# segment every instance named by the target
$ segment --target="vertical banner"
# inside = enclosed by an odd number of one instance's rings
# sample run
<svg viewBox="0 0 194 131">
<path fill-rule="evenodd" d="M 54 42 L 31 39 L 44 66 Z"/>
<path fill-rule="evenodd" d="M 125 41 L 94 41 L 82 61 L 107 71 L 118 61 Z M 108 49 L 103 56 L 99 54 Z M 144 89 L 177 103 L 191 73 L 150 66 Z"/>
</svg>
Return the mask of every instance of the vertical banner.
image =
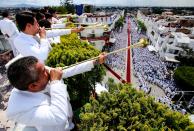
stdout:
<svg viewBox="0 0 194 131">
<path fill-rule="evenodd" d="M 83 4 L 79 4 L 81 5 L 76 5 L 76 14 L 80 16 L 81 14 L 82 16 L 83 10 Z"/>
</svg>

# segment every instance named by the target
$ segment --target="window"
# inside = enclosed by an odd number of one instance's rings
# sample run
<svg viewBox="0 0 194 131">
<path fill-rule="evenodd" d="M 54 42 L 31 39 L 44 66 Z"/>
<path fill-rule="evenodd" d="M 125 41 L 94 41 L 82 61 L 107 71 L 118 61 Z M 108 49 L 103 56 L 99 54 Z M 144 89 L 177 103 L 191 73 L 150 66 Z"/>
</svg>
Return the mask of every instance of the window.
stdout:
<svg viewBox="0 0 194 131">
<path fill-rule="evenodd" d="M 175 50 L 174 53 L 174 54 L 178 54 L 179 52 L 179 50 Z"/>
<path fill-rule="evenodd" d="M 155 33 L 153 31 L 150 33 L 154 36 Z"/>
<path fill-rule="evenodd" d="M 162 40 L 159 44 L 159 47 L 161 47 L 163 43 L 163 42 Z"/>
<path fill-rule="evenodd" d="M 168 49 L 168 53 L 174 54 L 174 51 L 176 50 L 172 49 Z"/>
<path fill-rule="evenodd" d="M 163 52 L 166 52 L 167 48 L 165 46 L 163 49 Z"/>
<path fill-rule="evenodd" d="M 170 44 L 173 44 L 173 41 L 170 42 L 168 44 L 172 45 Z"/>
</svg>

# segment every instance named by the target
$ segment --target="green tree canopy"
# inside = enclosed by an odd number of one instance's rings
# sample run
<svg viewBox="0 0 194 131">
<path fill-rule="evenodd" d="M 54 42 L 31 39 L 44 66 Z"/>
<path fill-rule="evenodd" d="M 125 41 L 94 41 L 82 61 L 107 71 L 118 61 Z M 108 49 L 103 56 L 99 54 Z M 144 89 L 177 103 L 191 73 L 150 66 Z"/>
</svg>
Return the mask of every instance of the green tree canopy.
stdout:
<svg viewBox="0 0 194 131">
<path fill-rule="evenodd" d="M 118 20 L 118 21 L 115 22 L 115 29 L 118 30 L 122 27 L 123 27 L 124 23 L 124 17 L 120 17 Z"/>
<path fill-rule="evenodd" d="M 137 23 L 138 21 L 138 28 L 142 29 L 141 30 L 146 32 L 147 30 L 146 26 L 145 25 L 142 21 L 138 20 Z"/>
<path fill-rule="evenodd" d="M 51 8 L 55 10 L 59 13 L 64 14 L 68 13 L 67 12 L 67 9 L 63 6 L 55 6 Z"/>
<path fill-rule="evenodd" d="M 174 74 L 174 78 L 176 82 L 177 83 L 181 86 L 179 87 L 183 87 L 183 90 L 194 90 L 194 67 L 186 66 L 180 66 L 182 67 L 178 67 L 175 71 Z"/>
<path fill-rule="evenodd" d="M 155 131 L 162 130 L 166 131 L 170 130 L 174 131 L 181 130 L 194 130 L 193 125 L 189 120 L 188 116 L 182 114 L 178 112 L 173 111 L 166 106 L 160 103 L 154 101 L 154 99 L 141 91 L 137 91 L 128 84 L 116 84 L 111 81 L 110 80 L 108 84 L 109 88 L 109 92 L 104 92 L 96 99 L 91 97 L 90 102 L 85 105 L 82 110 L 80 116 L 81 121 L 78 125 L 78 128 L 84 131 L 110 131 L 110 130 L 114 131 L 118 130 L 127 131 L 133 130 L 146 131 L 154 130 Z"/>
<path fill-rule="evenodd" d="M 91 5 L 87 5 L 85 6 L 84 7 L 84 12 L 87 13 L 92 13 L 92 6 Z"/>
<path fill-rule="evenodd" d="M 79 62 L 90 58 L 96 56 L 98 56 L 100 52 L 92 46 L 90 45 L 86 42 L 81 42 L 78 38 L 77 34 L 69 34 L 71 35 L 66 35 L 62 37 L 61 38 L 62 43 L 57 44 L 53 44 L 53 48 L 49 54 L 46 64 L 51 67 L 61 67 L 68 66 L 77 62 Z M 81 74 L 68 78 L 64 79 L 65 84 L 67 84 L 69 94 L 71 99 L 71 103 L 73 108 L 73 110 L 75 110 L 79 108 L 87 102 L 88 102 L 92 90 L 94 90 L 95 86 L 95 82 L 101 82 L 103 77 L 105 73 L 103 66 L 99 65 L 92 70 L 92 71 Z"/>
<path fill-rule="evenodd" d="M 176 55 L 176 59 L 180 61 L 180 65 L 183 66 L 194 66 L 194 52 L 192 48 L 185 46 L 181 46 L 181 47 L 184 51 L 177 56 Z"/>
</svg>

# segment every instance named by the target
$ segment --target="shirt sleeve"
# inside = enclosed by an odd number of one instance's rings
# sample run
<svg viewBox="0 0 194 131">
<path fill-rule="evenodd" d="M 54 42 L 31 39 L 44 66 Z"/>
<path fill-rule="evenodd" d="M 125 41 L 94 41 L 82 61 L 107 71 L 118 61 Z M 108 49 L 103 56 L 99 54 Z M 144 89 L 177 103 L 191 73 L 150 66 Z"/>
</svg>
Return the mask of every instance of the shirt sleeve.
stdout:
<svg viewBox="0 0 194 131">
<path fill-rule="evenodd" d="M 71 29 L 52 29 L 54 30 L 49 30 L 46 32 L 47 38 L 50 38 L 63 35 L 71 34 Z"/>
<path fill-rule="evenodd" d="M 15 39 L 14 44 L 14 45 L 18 52 L 22 54 L 24 56 L 33 56 L 37 57 L 40 61 L 44 63 L 45 60 L 47 59 L 49 51 L 49 43 L 47 39 L 40 39 L 40 44 L 36 43 L 36 40 L 33 41 L 20 39 Z"/>
<path fill-rule="evenodd" d="M 66 26 L 65 22 L 64 24 L 53 24 L 52 23 L 51 28 L 55 29 L 53 28 L 65 28 Z"/>
<path fill-rule="evenodd" d="M 61 82 L 62 81 L 57 80 L 52 83 L 51 81 L 50 88 L 51 101 L 50 105 L 42 105 L 34 108 L 27 112 L 26 112 L 19 116 L 19 122 L 21 122 L 27 125 L 36 126 L 51 126 L 64 125 L 64 128 L 70 126 L 71 122 L 70 120 L 69 122 L 70 117 L 73 115 L 68 113 L 72 113 L 71 104 L 70 106 L 69 100 L 69 96 L 66 87 L 66 85 Z M 71 112 L 68 110 L 71 109 Z"/>
<path fill-rule="evenodd" d="M 79 74 L 89 71 L 91 71 L 94 66 L 93 61 L 87 61 L 89 62 L 85 62 L 81 64 L 68 68 L 64 70 L 63 71 L 63 76 L 61 77 L 66 78 Z"/>
<path fill-rule="evenodd" d="M 63 23 L 67 21 L 67 18 L 60 18 L 59 20 Z"/>
<path fill-rule="evenodd" d="M 15 24 L 16 23 L 10 22 L 10 32 L 9 36 L 12 37 L 17 35 L 18 33 L 19 35 L 19 32 Z"/>
</svg>

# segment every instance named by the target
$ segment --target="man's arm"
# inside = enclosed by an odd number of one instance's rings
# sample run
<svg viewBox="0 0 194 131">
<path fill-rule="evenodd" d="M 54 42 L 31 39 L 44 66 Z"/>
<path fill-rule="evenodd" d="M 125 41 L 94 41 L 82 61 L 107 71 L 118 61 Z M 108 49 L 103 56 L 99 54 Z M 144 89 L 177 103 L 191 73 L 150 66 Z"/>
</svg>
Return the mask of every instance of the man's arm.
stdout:
<svg viewBox="0 0 194 131">
<path fill-rule="evenodd" d="M 21 112 L 23 113 L 20 115 L 18 115 L 18 121 L 27 125 L 38 126 L 51 126 L 64 125 L 64 127 L 68 128 L 71 123 L 70 117 L 71 119 L 72 117 L 72 111 L 71 106 L 69 102 L 69 96 L 67 91 L 66 86 L 61 80 L 62 75 L 62 71 L 59 69 L 51 69 L 50 74 L 50 100 L 50 105 L 45 104 L 40 104 L 39 106 L 35 107 L 29 111 L 25 112 Z"/>
<path fill-rule="evenodd" d="M 50 30 L 46 31 L 46 34 L 47 38 L 57 37 L 58 36 L 71 34 L 71 29 L 52 29 L 54 30 Z"/>
<path fill-rule="evenodd" d="M 79 74 L 90 71 L 94 68 L 94 65 L 99 64 L 100 64 L 104 63 L 106 56 L 106 54 L 104 53 L 102 53 L 98 56 L 100 57 L 96 60 L 92 60 L 92 61 L 85 62 L 81 64 L 68 68 L 64 70 L 63 69 L 63 74 L 62 78 L 66 78 Z"/>
<path fill-rule="evenodd" d="M 36 57 L 43 62 L 47 59 L 49 51 L 49 43 L 47 39 L 40 39 L 40 46 L 38 46 L 39 44 L 35 41 L 37 40 L 33 40 L 31 41 L 27 39 L 20 38 L 16 38 L 14 42 L 14 45 L 18 52 L 22 54 L 24 56 L 34 56 Z"/>
<path fill-rule="evenodd" d="M 64 70 L 63 69 L 63 74 L 62 78 L 66 78 L 79 74 L 90 71 L 94 68 L 94 61 L 87 61 L 89 62 L 85 62 L 81 64 L 68 68 Z"/>
<path fill-rule="evenodd" d="M 50 105 L 43 105 L 35 107 L 29 111 L 23 113 L 18 115 L 18 119 L 17 117 L 18 122 L 23 123 L 27 125 L 36 126 L 51 126 L 64 125 L 64 127 L 72 123 L 69 123 L 68 118 L 69 115 L 73 115 L 72 114 L 68 114 L 69 112 L 72 113 L 68 109 L 72 107 L 71 106 L 68 101 L 69 98 L 66 87 L 61 81 L 56 81 L 58 80 L 51 82 L 50 94 L 51 96 L 51 101 Z"/>
<path fill-rule="evenodd" d="M 67 29 L 55 29 L 46 31 L 46 34 L 47 38 L 50 38 L 63 35 L 67 35 L 73 33 L 77 33 L 85 29 L 82 27 L 79 28 Z"/>
<path fill-rule="evenodd" d="M 62 29 L 66 27 L 66 24 L 64 23 L 60 24 L 53 24 L 52 23 L 51 28 L 55 29 L 56 28 L 61 28 Z"/>
</svg>

